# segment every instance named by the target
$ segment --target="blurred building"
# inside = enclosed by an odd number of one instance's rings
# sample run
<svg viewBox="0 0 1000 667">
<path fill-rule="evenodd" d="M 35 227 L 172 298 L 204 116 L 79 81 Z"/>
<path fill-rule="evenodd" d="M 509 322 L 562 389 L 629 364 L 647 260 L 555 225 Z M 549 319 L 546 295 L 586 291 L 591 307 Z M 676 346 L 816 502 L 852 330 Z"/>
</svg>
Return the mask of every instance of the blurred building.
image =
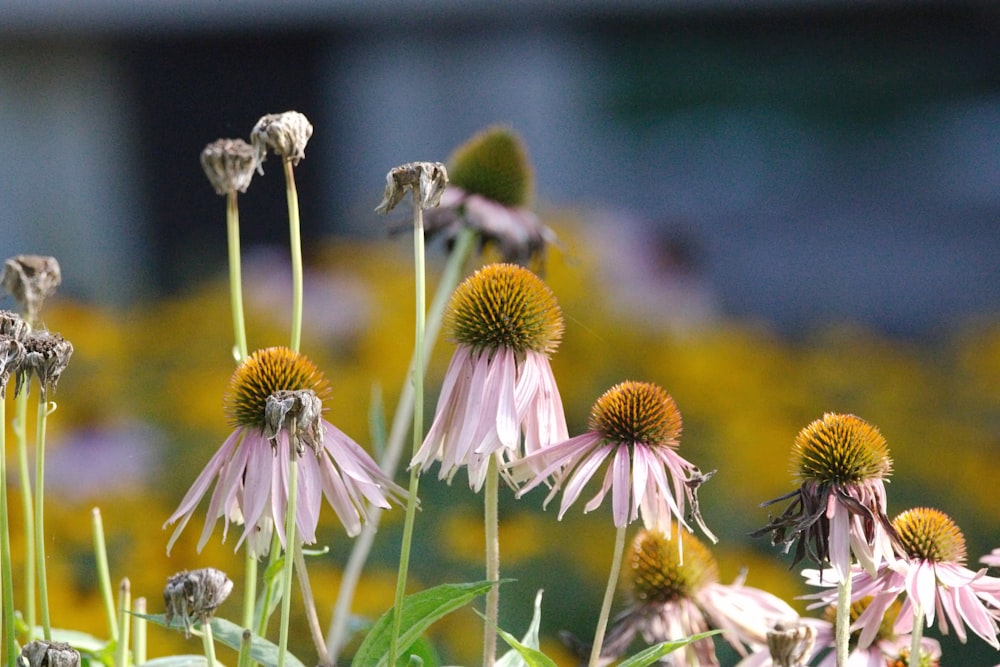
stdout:
<svg viewBox="0 0 1000 667">
<path fill-rule="evenodd" d="M 383 234 L 386 223 L 373 215 L 388 168 L 413 159 L 443 159 L 472 132 L 497 121 L 508 123 L 525 136 L 536 167 L 540 205 L 622 213 L 659 239 L 665 219 L 700 250 L 700 267 L 727 313 L 768 318 L 791 330 L 825 318 L 852 319 L 891 331 L 920 332 L 978 313 L 997 313 L 1000 293 L 1000 10 L 995 2 L 826 2 L 818 0 L 568 1 L 262 1 L 0 0 L 0 253 L 53 253 L 62 261 L 67 289 L 84 297 L 121 303 L 157 291 L 175 289 L 220 270 L 225 257 L 224 202 L 212 192 L 197 163 L 201 147 L 220 136 L 246 136 L 259 115 L 293 108 L 308 114 L 317 129 L 297 174 L 306 234 Z M 277 163 L 268 163 L 241 202 L 244 244 L 285 242 L 284 186 Z"/>
</svg>

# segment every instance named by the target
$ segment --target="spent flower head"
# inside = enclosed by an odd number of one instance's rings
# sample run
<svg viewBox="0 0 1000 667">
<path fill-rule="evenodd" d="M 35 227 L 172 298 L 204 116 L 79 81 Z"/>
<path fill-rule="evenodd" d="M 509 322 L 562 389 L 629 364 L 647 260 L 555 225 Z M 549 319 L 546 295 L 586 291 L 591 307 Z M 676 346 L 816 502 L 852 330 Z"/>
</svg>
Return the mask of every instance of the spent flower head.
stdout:
<svg viewBox="0 0 1000 667">
<path fill-rule="evenodd" d="M 682 426 L 681 414 L 672 397 L 660 386 L 648 382 L 626 381 L 611 388 L 597 400 L 592 408 L 587 432 L 535 452 L 516 464 L 514 480 L 527 482 L 518 492 L 519 496 L 544 482 L 552 486 L 545 505 L 562 489 L 563 495 L 558 517 L 561 519 L 605 461 L 609 461 L 600 489 L 584 508 L 587 513 L 600 505 L 609 490 L 612 494 L 612 512 L 615 525 L 621 527 L 641 516 L 647 529 L 656 528 L 670 534 L 671 517 L 676 517 L 679 533 L 681 527 L 689 528 L 684 504 L 690 504 L 690 515 L 710 539 L 716 540 L 701 518 L 696 491 L 713 473 L 705 474 L 677 453 Z"/>
<path fill-rule="evenodd" d="M 61 283 L 61 270 L 58 262 L 54 257 L 37 255 L 18 255 L 5 261 L 0 283 L 6 293 L 10 294 L 25 310 L 25 318 L 30 325 L 37 325 L 38 315 L 46 299 L 53 294 Z"/>
<path fill-rule="evenodd" d="M 44 330 L 30 331 L 23 340 L 25 354 L 18 370 L 15 394 L 19 392 L 28 385 L 32 376 L 37 377 L 40 385 L 40 398 L 46 402 L 49 392 L 54 393 L 62 374 L 67 367 L 74 350 L 72 344 L 60 335 Z"/>
<path fill-rule="evenodd" d="M 449 242 L 466 226 L 479 232 L 482 245 L 495 244 L 503 261 L 526 264 L 535 259 L 543 260 L 546 247 L 556 241 L 555 233 L 541 222 L 530 209 L 533 192 L 533 171 L 522 139 L 508 127 L 497 125 L 478 133 L 457 149 L 448 160 L 450 182 L 441 199 L 440 207 L 428 213 L 425 225 L 428 236 L 442 236 Z"/>
<path fill-rule="evenodd" d="M 263 174 L 262 164 L 269 150 L 296 166 L 305 156 L 305 148 L 313 133 L 313 127 L 305 115 L 296 111 L 287 111 L 282 113 L 268 114 L 260 118 L 251 131 L 251 139 L 256 155 L 256 163 L 259 173 Z"/>
<path fill-rule="evenodd" d="M 619 658 L 627 651 L 637 634 L 649 645 L 714 629 L 722 630 L 722 637 L 741 655 L 766 645 L 768 631 L 777 623 L 791 624 L 798 616 L 787 603 L 765 591 L 743 585 L 742 578 L 731 584 L 721 584 L 716 560 L 706 545 L 691 534 L 682 534 L 684 558 L 671 538 L 658 530 L 640 530 L 625 557 L 623 572 L 628 606 L 613 620 L 601 652 L 602 662 Z M 713 640 L 707 637 L 669 655 L 668 661 L 676 667 L 718 665 Z"/>
<path fill-rule="evenodd" d="M 883 561 L 892 561 L 894 532 L 886 514 L 886 496 L 884 484 L 891 472 L 892 464 L 885 440 L 876 427 L 853 415 L 828 413 L 803 428 L 795 438 L 792 455 L 795 472 L 801 482 L 798 489 L 763 504 L 767 505 L 791 499 L 791 504 L 780 516 L 771 518 L 767 526 L 754 532 L 756 537 L 770 532 L 773 544 L 784 544 L 786 551 L 795 545 L 794 565 L 806 556 L 822 566 L 830 562 L 840 579 L 848 575 L 852 554 L 871 572 Z"/>
<path fill-rule="evenodd" d="M 16 663 L 19 667 L 79 667 L 81 659 L 80 653 L 69 644 L 65 642 L 46 640 L 33 640 L 22 647 Z"/>
<path fill-rule="evenodd" d="M 298 466 L 299 498 L 296 508 L 297 535 L 305 543 L 313 543 L 323 496 L 333 508 L 350 536 L 357 535 L 368 517 L 369 505 L 389 509 L 389 501 L 405 497 L 405 491 L 391 481 L 359 445 L 322 417 L 322 400 L 329 395 L 329 386 L 322 372 L 306 356 L 281 346 L 256 351 L 232 373 L 225 408 L 235 429 L 205 467 L 165 526 L 180 521 L 168 544 L 168 553 L 211 485 L 215 483 L 198 549 L 204 547 L 218 518 L 224 519 L 224 539 L 231 521 L 245 524 L 237 548 L 246 540 L 253 556 L 267 554 L 273 529 L 277 531 L 283 544 L 287 493 L 287 467 L 292 460 Z"/>
<path fill-rule="evenodd" d="M 375 210 L 378 214 L 386 214 L 401 202 L 407 191 L 412 192 L 415 207 L 422 209 L 430 209 L 438 206 L 449 180 L 446 166 L 438 162 L 412 162 L 393 168 L 387 173 L 385 190 L 382 200 Z"/>
<path fill-rule="evenodd" d="M 169 577 L 163 593 L 166 612 L 165 621 L 168 627 L 175 616 L 181 618 L 185 631 L 185 636 L 189 638 L 192 622 L 205 623 L 211 618 L 217 608 L 222 604 L 232 591 L 233 583 L 225 573 L 215 568 L 203 568 L 192 571 L 182 571 Z"/>
<path fill-rule="evenodd" d="M 200 157 L 201 165 L 210 183 L 219 195 L 226 195 L 232 192 L 246 192 L 251 182 L 256 167 L 257 151 L 242 139 L 219 139 L 205 146 Z"/>
<path fill-rule="evenodd" d="M 441 461 L 440 477 L 450 480 L 459 467 L 468 466 L 470 487 L 478 491 L 485 480 L 489 458 L 496 456 L 502 465 L 566 437 L 567 431 L 561 401 L 548 358 L 557 348 L 564 330 L 561 311 L 552 292 L 536 275 L 524 268 L 509 264 L 491 264 L 477 271 L 457 287 L 448 305 L 444 321 L 451 339 L 458 345 L 445 376 L 433 424 L 410 464 L 426 469 L 435 461 Z"/>
<path fill-rule="evenodd" d="M 25 350 L 24 346 L 18 339 L 13 336 L 0 334 L 0 400 L 4 399 L 6 395 L 6 387 L 12 373 L 16 375 L 19 371 L 25 356 Z"/>
</svg>

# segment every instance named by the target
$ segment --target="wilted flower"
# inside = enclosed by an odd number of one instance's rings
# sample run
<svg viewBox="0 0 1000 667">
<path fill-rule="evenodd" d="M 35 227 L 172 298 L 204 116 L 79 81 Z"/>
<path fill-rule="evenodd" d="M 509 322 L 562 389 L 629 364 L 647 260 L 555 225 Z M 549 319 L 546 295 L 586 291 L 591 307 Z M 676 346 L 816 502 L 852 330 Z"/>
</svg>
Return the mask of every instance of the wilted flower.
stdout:
<svg viewBox="0 0 1000 667">
<path fill-rule="evenodd" d="M 768 592 L 743 585 L 741 579 L 730 585 L 720 583 L 717 563 L 709 550 L 700 540 L 687 533 L 682 534 L 684 556 L 682 560 L 671 539 L 662 532 L 642 530 L 636 537 L 626 557 L 622 576 L 627 580 L 628 606 L 611 624 L 601 654 L 601 663 L 607 664 L 621 657 L 637 635 L 650 645 L 714 629 L 722 630 L 722 636 L 740 655 L 746 655 L 746 648 L 761 648 L 766 645 L 768 631 L 777 623 L 794 623 L 797 613 L 785 602 Z M 718 665 L 712 638 L 705 638 L 667 655 L 663 663 L 677 667 Z"/>
<path fill-rule="evenodd" d="M 61 270 L 58 262 L 54 257 L 35 255 L 19 255 L 5 260 L 2 276 L 0 274 L 0 282 L 5 292 L 12 295 L 18 303 L 24 307 L 27 321 L 34 325 L 38 320 L 38 314 L 45 300 L 54 293 L 61 282 Z"/>
<path fill-rule="evenodd" d="M 255 170 L 257 157 L 255 149 L 241 139 L 219 139 L 203 148 L 200 158 L 200 162 L 210 183 L 219 195 L 226 195 L 232 192 L 246 192 L 251 182 Z"/>
<path fill-rule="evenodd" d="M 25 350 L 23 344 L 16 338 L 12 336 L 0 334 L 0 401 L 5 397 L 6 387 L 10 378 L 11 373 L 18 374 L 25 355 Z"/>
<path fill-rule="evenodd" d="M 621 527 L 641 516 L 647 528 L 656 528 L 668 533 L 672 514 L 678 520 L 678 533 L 681 526 L 688 527 L 685 516 L 685 500 L 690 506 L 691 516 L 711 540 L 716 540 L 701 518 L 697 500 L 697 488 L 714 473 L 705 474 L 677 453 L 682 424 L 681 415 L 672 397 L 658 385 L 646 382 L 627 381 L 612 387 L 596 401 L 591 411 L 587 432 L 540 450 L 517 463 L 516 480 L 530 480 L 517 492 L 520 496 L 552 477 L 552 486 L 545 505 L 562 489 L 563 496 L 558 517 L 561 519 L 605 461 L 610 460 L 600 490 L 584 507 L 586 513 L 599 506 L 610 489 L 612 496 L 612 511 L 615 525 Z"/>
<path fill-rule="evenodd" d="M 805 665 L 815 646 L 816 630 L 812 625 L 801 623 L 786 624 L 780 622 L 767 632 L 767 646 L 773 664 L 777 667 L 801 667 Z"/>
<path fill-rule="evenodd" d="M 411 162 L 391 169 L 387 174 L 383 199 L 375 209 L 376 213 L 385 214 L 392 210 L 403 198 L 408 190 L 413 193 L 414 206 L 424 210 L 438 206 L 449 179 L 447 170 L 443 164 L 436 162 Z"/>
<path fill-rule="evenodd" d="M 524 264 L 535 258 L 543 259 L 546 246 L 555 242 L 555 233 L 541 222 L 528 207 L 532 194 L 533 173 L 521 138 L 507 127 L 495 126 L 480 132 L 457 149 L 448 162 L 450 183 L 441 198 L 439 207 L 427 214 L 425 225 L 428 236 L 440 235 L 451 241 L 463 227 L 470 227 L 479 232 L 483 244 L 496 243 L 503 261 Z"/>
<path fill-rule="evenodd" d="M 32 375 L 38 378 L 40 386 L 40 399 L 45 402 L 50 391 L 54 393 L 61 375 L 66 368 L 73 353 L 73 347 L 71 343 L 58 334 L 43 330 L 29 332 L 23 340 L 25 354 L 18 370 L 15 393 L 19 393 L 30 381 Z"/>
<path fill-rule="evenodd" d="M 287 111 L 282 113 L 265 115 L 258 120 L 251 132 L 251 139 L 256 155 L 256 163 L 259 173 L 263 174 L 262 164 L 269 150 L 296 166 L 305 157 L 304 152 L 307 144 L 313 133 L 313 127 L 304 114 L 294 111 Z"/>
<path fill-rule="evenodd" d="M 876 427 L 853 415 L 828 413 L 803 429 L 796 437 L 793 448 L 793 462 L 801 483 L 799 488 L 763 505 L 793 499 L 788 508 L 779 517 L 772 517 L 768 525 L 752 533 L 755 537 L 771 532 L 773 545 L 784 544 L 787 551 L 794 543 L 796 547 L 793 565 L 806 556 L 822 566 L 829 562 L 840 579 L 848 575 L 852 553 L 865 568 L 872 572 L 882 561 L 893 561 L 893 530 L 886 515 L 886 496 L 884 484 L 892 469 L 886 442 Z"/>
<path fill-rule="evenodd" d="M 18 667 L 80 667 L 80 653 L 69 644 L 65 642 L 42 640 L 34 640 L 24 645 L 21 649 L 17 662 Z"/>
<path fill-rule="evenodd" d="M 205 623 L 210 619 L 214 612 L 229 595 L 233 587 L 233 583 L 224 572 L 214 568 L 204 568 L 192 571 L 183 571 L 169 577 L 163 593 L 166 610 L 165 621 L 168 627 L 175 616 L 180 617 L 185 628 L 185 636 L 189 638 L 192 622 Z"/>
<path fill-rule="evenodd" d="M 441 461 L 440 478 L 451 480 L 458 468 L 468 465 L 469 485 L 478 492 L 485 480 L 490 458 L 496 455 L 499 467 L 567 436 L 564 412 L 548 358 L 560 342 L 563 329 L 562 315 L 552 292 L 536 275 L 521 267 L 508 264 L 494 264 L 483 267 L 459 285 L 450 300 L 445 316 L 445 327 L 458 345 L 444 379 L 433 424 L 410 464 L 427 469 L 433 461 Z M 522 431 L 525 439 L 520 447 Z"/>
<path fill-rule="evenodd" d="M 926 627 L 932 627 L 937 616 L 939 631 L 948 633 L 949 621 L 960 641 L 966 642 L 966 626 L 994 648 L 1000 649 L 998 622 L 1000 618 L 1000 578 L 987 576 L 984 569 L 973 571 L 964 567 L 966 556 L 965 539 L 957 525 L 945 514 L 936 509 L 916 508 L 899 514 L 892 522 L 905 555 L 894 563 L 884 565 L 874 574 L 856 566 L 852 571 L 852 594 L 855 599 L 871 597 L 872 601 L 851 627 L 861 630 L 858 646 L 868 647 L 878 635 L 879 629 L 890 607 L 902 594 L 906 594 L 893 627 L 894 631 L 901 634 L 909 633 L 913 626 L 914 612 L 919 610 L 926 619 Z M 836 598 L 836 591 L 826 591 L 810 596 L 830 605 Z M 807 581 L 815 585 L 825 585 L 819 572 L 806 571 Z"/>
<path fill-rule="evenodd" d="M 287 467 L 292 457 L 298 467 L 298 502 L 296 508 L 297 534 L 304 543 L 313 543 L 323 495 L 336 512 L 349 535 L 357 535 L 367 517 L 367 503 L 388 509 L 390 500 L 405 497 L 405 491 L 390 480 L 364 450 L 340 430 L 322 418 L 321 400 L 330 391 L 324 375 L 304 356 L 281 346 L 256 351 L 232 374 L 227 400 L 227 412 L 236 429 L 205 467 L 164 527 L 180 520 L 168 544 L 168 553 L 212 484 L 216 480 L 198 550 L 205 545 L 218 518 L 224 518 L 224 539 L 231 521 L 246 524 L 236 548 L 246 540 L 253 556 L 268 553 L 271 533 L 276 527 L 283 546 L 287 495 Z"/>
</svg>

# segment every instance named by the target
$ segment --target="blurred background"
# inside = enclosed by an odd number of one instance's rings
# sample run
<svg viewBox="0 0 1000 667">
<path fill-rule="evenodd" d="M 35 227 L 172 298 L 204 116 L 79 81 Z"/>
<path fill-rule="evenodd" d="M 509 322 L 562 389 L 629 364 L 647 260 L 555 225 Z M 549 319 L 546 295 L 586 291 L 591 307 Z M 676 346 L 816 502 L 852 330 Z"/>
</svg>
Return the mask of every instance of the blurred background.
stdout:
<svg viewBox="0 0 1000 667">
<path fill-rule="evenodd" d="M 334 389 L 330 420 L 366 445 L 374 387 L 391 412 L 410 353 L 413 301 L 410 239 L 374 214 L 389 167 L 416 160 L 443 160 L 474 132 L 500 121 L 523 136 L 535 167 L 537 210 L 561 237 L 544 271 L 567 316 L 564 344 L 553 360 L 573 434 L 584 428 L 590 404 L 607 388 L 624 379 L 654 380 L 673 394 L 686 420 L 681 453 L 717 476 L 701 491 L 704 517 L 722 539 L 716 550 L 724 580 L 750 566 L 749 583 L 793 598 L 805 590 L 779 550 L 746 535 L 768 520 L 759 504 L 792 488 L 787 455 L 796 432 L 826 411 L 853 412 L 881 427 L 896 461 L 889 514 L 917 505 L 939 506 L 965 530 L 971 563 L 1000 543 L 994 493 L 1000 465 L 1000 11 L 994 2 L 727 1 L 334 1 L 0 2 L 0 254 L 54 254 L 62 265 L 64 286 L 43 315 L 77 347 L 50 423 L 49 483 L 57 623 L 102 633 L 87 522 L 92 505 L 100 505 L 111 537 L 112 575 L 132 577 L 133 591 L 156 602 L 169 573 L 213 564 L 240 578 L 239 560 L 217 538 L 197 557 L 195 523 L 168 560 L 161 524 L 229 430 L 220 406 L 232 367 L 223 198 L 214 195 L 197 162 L 202 147 L 220 137 L 244 137 L 262 114 L 294 109 L 307 114 L 316 130 L 297 172 L 308 274 L 304 351 L 325 369 Z M 504 628 L 522 634 L 536 589 L 544 586 L 543 625 L 547 649 L 559 655 L 557 630 L 591 635 L 614 538 L 609 512 L 571 513 L 559 525 L 534 494 L 516 502 L 510 493 L 502 503 L 504 573 L 517 578 L 500 598 Z M 250 348 L 286 343 L 289 309 L 286 207 L 280 165 L 271 159 L 240 201 Z M 426 478 L 414 586 L 479 578 L 481 500 L 458 478 L 452 488 Z M 355 611 L 375 616 L 392 604 L 400 511 L 384 526 Z M 472 665 L 478 654 L 478 617 L 466 609 L 434 627 L 446 660 Z M 350 543 L 326 511 L 328 555 L 316 563 L 314 585 L 329 605 Z M 967 647 L 946 641 L 948 664 L 995 665 L 997 653 L 974 638 Z M 452 350 L 443 342 L 431 363 L 432 396 Z M 163 650 L 198 650 L 162 632 L 150 641 Z M 445 253 L 431 245 L 432 273 Z"/>
</svg>

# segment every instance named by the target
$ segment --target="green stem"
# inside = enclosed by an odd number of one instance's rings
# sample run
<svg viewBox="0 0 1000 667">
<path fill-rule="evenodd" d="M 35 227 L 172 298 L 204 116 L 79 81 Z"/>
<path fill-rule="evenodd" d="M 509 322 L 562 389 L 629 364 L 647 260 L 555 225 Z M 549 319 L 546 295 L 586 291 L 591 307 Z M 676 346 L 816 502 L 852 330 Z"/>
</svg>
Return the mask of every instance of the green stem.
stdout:
<svg viewBox="0 0 1000 667">
<path fill-rule="evenodd" d="M 495 456 L 490 456 L 484 489 L 484 526 L 486 542 L 486 581 L 495 582 L 487 593 L 486 600 L 486 619 L 484 625 L 483 667 L 494 667 L 496 659 L 496 642 L 498 621 L 500 552 L 499 548 L 498 487 L 499 475 Z"/>
<path fill-rule="evenodd" d="M 16 648 L 14 629 L 14 608 L 12 560 L 9 527 L 6 481 L 6 410 L 5 391 L 0 388 L 0 590 L 2 590 L 2 626 L 8 667 L 14 667 L 18 652 Z"/>
<path fill-rule="evenodd" d="M 257 561 L 256 556 L 252 554 L 250 548 L 245 548 L 245 571 L 244 596 L 242 610 L 242 624 L 244 628 L 249 628 L 254 626 L 254 607 L 256 600 L 257 568 Z"/>
<path fill-rule="evenodd" d="M 295 442 L 290 442 L 289 446 L 291 450 L 288 465 L 288 493 L 285 522 L 285 559 L 283 564 L 282 577 L 283 581 L 279 635 L 279 650 L 277 667 L 284 667 L 287 648 L 291 603 L 292 581 L 294 560 L 292 556 L 296 539 L 296 525 L 298 470 L 295 448 Z"/>
<path fill-rule="evenodd" d="M 272 602 L 278 579 L 277 577 L 267 577 L 267 573 L 271 572 L 273 566 L 280 557 L 281 550 L 277 527 L 272 532 L 271 544 L 269 550 L 269 557 L 268 566 L 265 570 L 265 587 L 260 606 L 257 627 L 257 635 L 261 637 L 266 637 L 268 623 L 270 618 Z"/>
<path fill-rule="evenodd" d="M 234 189 L 227 194 L 227 225 L 228 255 L 232 316 L 234 331 L 235 348 L 234 350 L 237 363 L 242 363 L 248 356 L 248 351 L 246 335 L 242 294 L 240 237 L 239 228 L 239 217 L 237 201 L 237 193 Z"/>
<path fill-rule="evenodd" d="M 286 190 L 288 206 L 293 292 L 292 297 L 292 314 L 291 349 L 296 352 L 300 350 L 303 306 L 303 276 L 298 199 L 291 159 L 285 159 L 283 162 L 286 181 Z"/>
<path fill-rule="evenodd" d="M 365 564 L 373 546 L 383 512 L 382 508 L 373 507 L 369 519 L 354 542 L 351 553 L 345 566 L 327 640 L 332 664 L 336 663 L 340 650 L 344 645 L 351 604 Z M 428 311 L 425 334 L 425 360 L 429 356 L 440 330 L 446 305 L 463 274 L 463 269 L 472 251 L 477 235 L 475 231 L 465 227 L 460 233 L 450 254 Z M 412 382 L 403 382 L 385 450 L 380 465 L 390 478 L 394 477 L 397 471 L 406 435 L 412 422 L 414 398 L 414 390 Z M 414 377 L 415 360 L 412 356 L 406 378 Z"/>
<path fill-rule="evenodd" d="M 99 508 L 95 507 L 92 511 L 92 530 L 98 579 L 109 631 L 109 636 L 112 641 L 118 641 L 119 631 L 113 593 L 111 583 L 102 518 Z"/>
<path fill-rule="evenodd" d="M 129 656 L 130 614 L 127 613 L 131 606 L 130 597 L 130 582 L 128 578 L 123 578 L 119 591 L 118 609 L 119 613 L 120 640 L 117 647 L 115 667 L 128 667 L 129 663 Z"/>
<path fill-rule="evenodd" d="M 202 633 L 203 650 L 206 660 L 206 667 L 215 667 L 216 663 L 216 656 L 214 646 L 214 638 L 210 619 L 204 619 L 201 625 Z"/>
<path fill-rule="evenodd" d="M 911 642 L 908 663 L 911 667 L 920 667 L 922 656 L 921 644 L 924 622 L 924 613 L 921 605 L 915 605 L 913 612 L 913 625 L 911 633 Z"/>
<path fill-rule="evenodd" d="M 35 504 L 35 529 L 36 545 L 35 552 L 37 564 L 39 599 L 39 608 L 45 641 L 51 641 L 51 622 L 49 612 L 44 532 L 44 475 L 45 445 L 47 416 L 50 412 L 49 404 L 45 398 L 45 392 L 43 387 L 39 397 L 36 427 L 35 461 L 36 465 Z M 56 409 L 53 402 L 52 410 Z"/>
<path fill-rule="evenodd" d="M 135 618 L 134 622 L 133 643 L 133 660 L 135 665 L 143 665 L 147 660 L 147 621 L 140 615 L 147 614 L 147 606 L 145 597 L 138 597 L 134 603 L 134 611 L 138 614 Z"/>
<path fill-rule="evenodd" d="M 597 626 L 589 662 L 589 667 L 596 667 L 599 662 L 610 613 L 620 571 L 625 542 L 626 526 L 624 525 L 617 528 L 613 560 Z"/>
<path fill-rule="evenodd" d="M 837 610 L 835 622 L 835 642 L 837 667 L 846 667 L 849 655 L 851 593 L 852 581 L 850 570 L 846 574 L 838 585 L 838 593 Z"/>
<path fill-rule="evenodd" d="M 248 629 L 244 629 L 242 634 L 238 659 L 237 667 L 250 667 L 251 663 L 251 656 L 250 652 L 252 639 L 252 632 Z"/>
<path fill-rule="evenodd" d="M 300 585 L 308 625 L 317 653 L 320 665 L 324 667 L 332 666 L 319 622 L 314 598 L 309 579 L 301 543 L 297 543 L 294 547 L 294 555 L 296 572 Z"/>
<path fill-rule="evenodd" d="M 27 404 L 30 387 L 27 382 L 23 391 L 17 395 L 15 402 L 15 417 L 13 431 L 15 435 L 18 453 L 19 473 L 21 482 L 22 508 L 24 519 L 24 541 L 25 547 L 24 568 L 24 617 L 27 628 L 26 642 L 34 641 L 37 624 L 36 599 L 35 549 L 34 503 L 29 462 L 27 451 Z"/>
<path fill-rule="evenodd" d="M 417 193 L 413 191 L 411 195 L 413 199 L 415 290 L 416 307 L 413 376 L 414 405 L 413 416 L 413 452 L 417 452 L 423 437 L 424 377 L 426 367 L 424 341 L 426 330 L 426 276 L 423 213 Z M 411 468 L 401 548 L 390 640 L 390 667 L 395 666 L 398 653 L 398 640 L 400 632 L 403 601 L 405 594 L 419 486 L 419 468 Z"/>
</svg>

